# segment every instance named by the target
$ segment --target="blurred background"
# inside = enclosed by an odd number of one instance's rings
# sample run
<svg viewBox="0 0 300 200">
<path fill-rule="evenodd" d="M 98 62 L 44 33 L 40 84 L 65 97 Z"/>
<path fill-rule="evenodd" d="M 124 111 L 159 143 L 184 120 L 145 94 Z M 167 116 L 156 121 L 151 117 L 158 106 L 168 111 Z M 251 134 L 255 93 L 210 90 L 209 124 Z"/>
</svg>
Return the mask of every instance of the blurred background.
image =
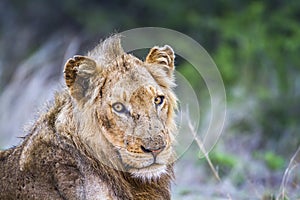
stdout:
<svg viewBox="0 0 300 200">
<path fill-rule="evenodd" d="M 192 0 L 181 1 L 177 0 L 131 0 L 127 1 L 121 0 L 111 1 L 87 0 L 0 0 L 0 149 L 6 149 L 21 142 L 18 137 L 26 135 L 26 129 L 38 116 L 45 106 L 45 102 L 53 97 L 53 92 L 63 87 L 62 74 L 64 62 L 75 54 L 84 54 L 96 45 L 100 40 L 112 34 L 134 28 L 150 26 L 169 28 L 186 34 L 194 39 L 206 49 L 215 62 L 222 76 L 226 88 L 227 102 L 227 117 L 222 137 L 209 156 L 220 176 L 221 181 L 217 180 L 208 164 L 207 160 L 199 157 L 199 148 L 194 143 L 176 164 L 176 180 L 173 185 L 173 199 L 300 199 L 300 156 L 297 152 L 300 142 L 300 1 L 267 0 L 257 1 L 220 0 L 203 2 Z M 177 61 L 177 70 L 189 79 L 202 102 L 209 104 L 209 97 L 203 88 L 197 88 L 200 80 L 180 57 Z"/>
</svg>

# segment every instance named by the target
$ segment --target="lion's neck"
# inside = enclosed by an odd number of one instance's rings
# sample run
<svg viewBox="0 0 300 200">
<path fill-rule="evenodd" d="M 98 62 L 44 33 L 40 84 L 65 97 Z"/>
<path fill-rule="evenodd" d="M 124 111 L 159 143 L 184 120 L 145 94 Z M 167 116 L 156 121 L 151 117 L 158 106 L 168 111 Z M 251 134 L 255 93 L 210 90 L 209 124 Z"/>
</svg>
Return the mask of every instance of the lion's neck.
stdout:
<svg viewBox="0 0 300 200">
<path fill-rule="evenodd" d="M 134 178 L 130 173 L 126 172 L 119 171 L 102 165 L 99 169 L 96 169 L 100 176 L 102 176 L 101 179 L 108 180 L 106 183 L 108 187 L 112 189 L 111 191 L 114 191 L 118 199 L 149 199 L 150 196 L 152 200 L 153 199 L 161 199 L 166 200 L 170 199 L 170 185 L 173 178 L 173 166 L 168 166 L 168 174 L 163 175 L 159 178 L 151 180 L 143 180 L 138 178 Z"/>
<path fill-rule="evenodd" d="M 153 180 L 144 181 L 144 180 L 134 178 L 129 174 L 128 173 L 129 178 L 128 181 L 132 188 L 135 188 L 132 192 L 134 199 L 149 199 L 149 197 L 153 198 L 154 199 L 170 199 L 170 187 L 171 181 L 173 177 L 173 166 L 168 166 L 168 174 L 165 174 L 158 178 Z"/>
</svg>

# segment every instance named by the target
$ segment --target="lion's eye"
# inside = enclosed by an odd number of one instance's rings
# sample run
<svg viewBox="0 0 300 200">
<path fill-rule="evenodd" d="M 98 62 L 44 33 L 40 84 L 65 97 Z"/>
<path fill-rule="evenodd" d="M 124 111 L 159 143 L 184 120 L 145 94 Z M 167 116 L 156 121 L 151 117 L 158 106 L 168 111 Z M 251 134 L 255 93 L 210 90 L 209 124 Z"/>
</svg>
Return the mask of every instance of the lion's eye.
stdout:
<svg viewBox="0 0 300 200">
<path fill-rule="evenodd" d="M 154 103 L 157 105 L 161 105 L 162 104 L 164 100 L 164 96 L 158 96 L 154 99 Z"/>
<path fill-rule="evenodd" d="M 114 110 L 115 111 L 119 113 L 125 112 L 126 110 L 125 106 L 121 103 L 119 102 L 117 102 L 113 104 L 112 107 Z"/>
</svg>

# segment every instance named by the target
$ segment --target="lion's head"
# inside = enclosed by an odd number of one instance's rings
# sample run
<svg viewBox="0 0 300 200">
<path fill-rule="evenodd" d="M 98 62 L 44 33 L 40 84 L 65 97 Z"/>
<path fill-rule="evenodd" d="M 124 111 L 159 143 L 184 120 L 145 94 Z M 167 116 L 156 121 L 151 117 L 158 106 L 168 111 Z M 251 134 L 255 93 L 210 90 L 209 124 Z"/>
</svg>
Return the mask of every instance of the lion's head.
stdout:
<svg viewBox="0 0 300 200">
<path fill-rule="evenodd" d="M 173 146 L 176 127 L 174 120 L 174 109 L 176 109 L 176 97 L 171 89 L 175 86 L 173 77 L 174 67 L 174 53 L 170 46 L 158 47 L 153 47 L 150 51 L 145 61 L 142 61 L 132 55 L 125 53 L 120 44 L 120 40 L 118 36 L 114 36 L 104 41 L 86 56 L 77 56 L 68 60 L 65 66 L 65 80 L 71 96 L 73 100 L 73 110 L 77 133 L 80 137 L 88 150 L 99 160 L 107 164 L 111 164 L 115 167 L 130 172 L 133 176 L 148 179 L 157 177 L 166 172 L 167 166 L 172 160 L 174 156 Z"/>
</svg>

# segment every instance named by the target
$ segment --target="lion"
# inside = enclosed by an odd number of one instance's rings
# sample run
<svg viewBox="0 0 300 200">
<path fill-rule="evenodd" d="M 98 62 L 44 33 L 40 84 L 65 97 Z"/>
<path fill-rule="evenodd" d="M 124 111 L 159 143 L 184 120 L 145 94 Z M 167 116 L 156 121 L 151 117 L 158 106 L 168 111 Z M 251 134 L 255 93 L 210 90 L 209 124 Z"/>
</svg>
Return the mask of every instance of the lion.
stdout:
<svg viewBox="0 0 300 200">
<path fill-rule="evenodd" d="M 175 85 L 174 74 L 174 64 L 175 54 L 171 47 L 167 45 L 160 47 L 156 46 L 152 48 L 144 61 L 122 50 L 120 36 L 115 35 L 103 41 L 85 56 L 75 56 L 66 62 L 64 72 L 66 87 L 55 94 L 54 101 L 42 115 L 35 122 L 20 145 L 1 152 L 0 157 L 0 199 L 105 199 L 109 200 L 150 199 L 170 199 L 170 184 L 174 177 L 173 166 L 175 155 L 174 149 L 176 130 L 175 116 L 177 105 L 177 98 L 173 90 Z"/>
</svg>

